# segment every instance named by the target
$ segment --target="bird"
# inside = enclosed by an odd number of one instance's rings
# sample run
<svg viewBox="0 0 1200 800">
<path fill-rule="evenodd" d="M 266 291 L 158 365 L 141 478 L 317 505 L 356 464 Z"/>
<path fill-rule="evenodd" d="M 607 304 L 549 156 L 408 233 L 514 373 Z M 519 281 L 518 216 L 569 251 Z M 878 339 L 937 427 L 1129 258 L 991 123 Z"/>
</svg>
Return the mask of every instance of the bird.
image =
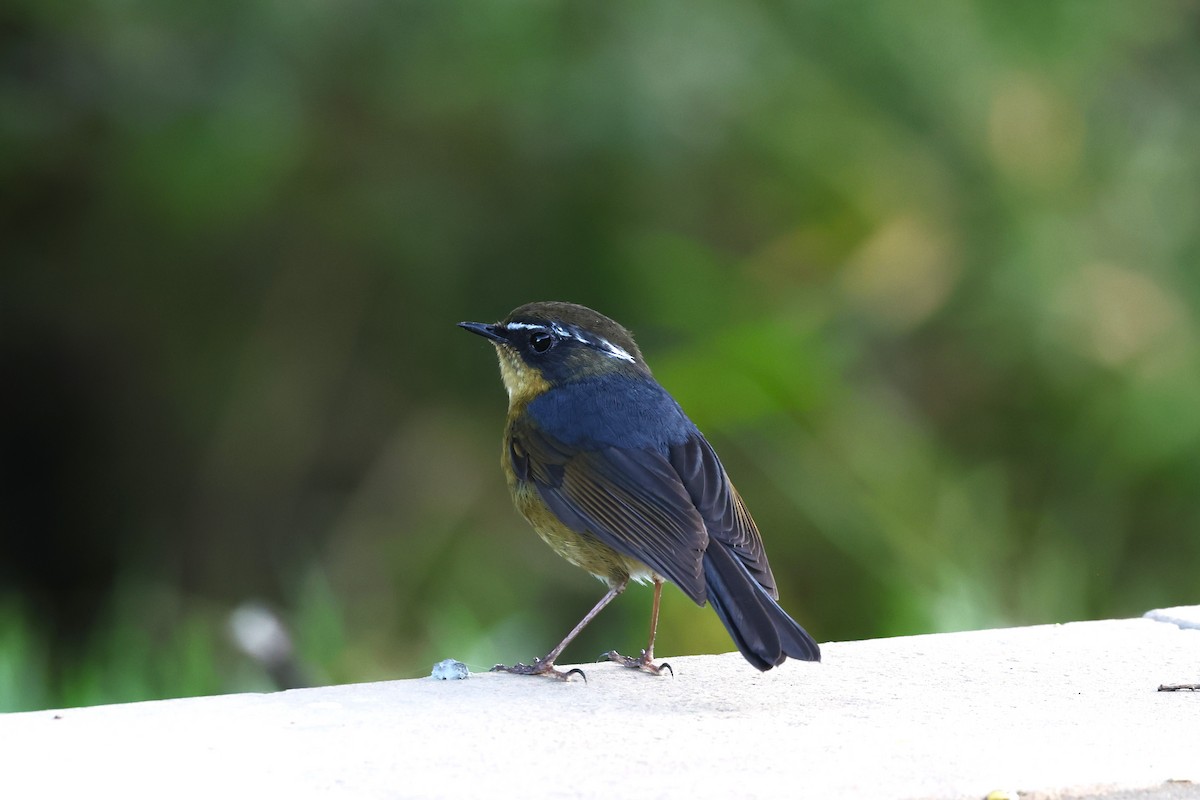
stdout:
<svg viewBox="0 0 1200 800">
<path fill-rule="evenodd" d="M 820 661 L 819 644 L 779 606 L 777 586 L 758 529 L 712 446 L 675 400 L 653 376 L 630 332 L 613 320 L 581 304 L 553 301 L 523 304 L 497 323 L 461 322 L 459 327 L 488 339 L 495 347 L 509 404 L 500 461 L 515 505 L 540 537 L 560 556 L 606 583 L 608 591 L 556 647 L 530 664 L 496 665 L 491 671 L 569 679 L 582 670 L 559 671 L 554 663 L 571 641 L 633 581 L 653 584 L 649 642 L 637 657 L 608 651 L 600 658 L 651 674 L 675 673 L 668 663 L 654 664 L 654 650 L 663 584 L 669 580 L 697 605 L 711 605 L 746 661 L 763 672 L 790 659 Z"/>
</svg>

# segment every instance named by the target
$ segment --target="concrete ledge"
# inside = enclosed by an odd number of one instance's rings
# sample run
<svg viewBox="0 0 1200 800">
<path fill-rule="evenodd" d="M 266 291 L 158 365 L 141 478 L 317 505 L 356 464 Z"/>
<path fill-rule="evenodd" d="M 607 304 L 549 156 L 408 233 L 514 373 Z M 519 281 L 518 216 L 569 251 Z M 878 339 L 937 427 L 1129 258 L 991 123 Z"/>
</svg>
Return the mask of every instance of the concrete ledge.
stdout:
<svg viewBox="0 0 1200 800">
<path fill-rule="evenodd" d="M 1200 692 L 1158 692 L 1159 684 L 1200 683 L 1200 632 L 1177 621 L 1200 621 L 1200 606 L 1155 612 L 1145 618 L 825 644 L 822 664 L 793 663 L 760 675 L 735 654 L 670 658 L 676 677 L 649 677 L 608 664 L 586 665 L 588 684 L 486 674 L 455 682 L 424 679 L 66 710 L 0 715 L 0 795 L 7 797 L 86 797 L 118 792 L 125 797 L 517 797 L 863 797 L 983 797 L 997 790 L 1032 796 L 1200 797 Z"/>
</svg>

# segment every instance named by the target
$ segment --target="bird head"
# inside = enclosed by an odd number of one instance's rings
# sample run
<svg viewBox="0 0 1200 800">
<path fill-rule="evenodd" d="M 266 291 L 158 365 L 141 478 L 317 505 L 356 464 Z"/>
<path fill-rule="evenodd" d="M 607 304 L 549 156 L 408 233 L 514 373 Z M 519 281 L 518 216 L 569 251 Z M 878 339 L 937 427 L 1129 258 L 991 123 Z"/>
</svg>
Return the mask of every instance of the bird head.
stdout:
<svg viewBox="0 0 1200 800">
<path fill-rule="evenodd" d="M 497 349 L 503 381 L 512 405 L 528 401 L 552 387 L 594 376 L 616 372 L 649 374 L 648 369 L 629 331 L 611 319 L 587 307 L 565 302 L 537 302 L 520 306 L 498 323 L 460 322 L 459 326 L 490 340 Z"/>
</svg>

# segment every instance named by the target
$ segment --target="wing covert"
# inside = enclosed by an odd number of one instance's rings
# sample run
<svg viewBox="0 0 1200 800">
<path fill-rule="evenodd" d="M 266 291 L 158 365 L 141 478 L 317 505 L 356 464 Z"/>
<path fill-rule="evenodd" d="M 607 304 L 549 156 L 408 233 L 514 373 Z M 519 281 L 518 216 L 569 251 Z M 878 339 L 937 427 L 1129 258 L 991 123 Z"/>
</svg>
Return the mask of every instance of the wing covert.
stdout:
<svg viewBox="0 0 1200 800">
<path fill-rule="evenodd" d="M 653 449 L 626 449 L 611 447 L 592 450 L 573 450 L 530 424 L 513 427 L 510 453 L 517 476 L 534 484 L 543 500 L 563 523 L 576 532 L 589 533 L 617 552 L 640 561 L 681 588 L 694 601 L 702 604 L 706 598 L 703 559 L 708 537 L 705 523 L 667 456 Z"/>
</svg>

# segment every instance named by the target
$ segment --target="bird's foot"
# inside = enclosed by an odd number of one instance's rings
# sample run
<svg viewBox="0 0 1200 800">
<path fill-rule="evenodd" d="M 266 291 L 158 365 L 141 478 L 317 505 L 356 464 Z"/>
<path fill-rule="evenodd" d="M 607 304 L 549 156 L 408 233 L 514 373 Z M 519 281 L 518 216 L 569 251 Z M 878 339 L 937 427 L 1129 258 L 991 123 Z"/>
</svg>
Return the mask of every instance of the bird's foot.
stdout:
<svg viewBox="0 0 1200 800">
<path fill-rule="evenodd" d="M 631 669 L 636 669 L 650 674 L 659 675 L 665 670 L 673 676 L 673 670 L 667 662 L 663 662 L 657 665 L 653 663 L 653 656 L 643 649 L 639 657 L 632 657 L 624 656 L 613 650 L 603 654 L 599 660 L 608 660 Z"/>
<path fill-rule="evenodd" d="M 540 658 L 535 658 L 532 664 L 519 663 L 511 666 L 507 666 L 498 664 L 491 668 L 490 672 L 501 672 L 519 675 L 540 675 L 563 681 L 568 681 L 572 675 L 578 675 L 583 678 L 586 684 L 587 680 L 585 673 L 576 667 L 566 671 L 556 669 L 553 662 Z"/>
</svg>

